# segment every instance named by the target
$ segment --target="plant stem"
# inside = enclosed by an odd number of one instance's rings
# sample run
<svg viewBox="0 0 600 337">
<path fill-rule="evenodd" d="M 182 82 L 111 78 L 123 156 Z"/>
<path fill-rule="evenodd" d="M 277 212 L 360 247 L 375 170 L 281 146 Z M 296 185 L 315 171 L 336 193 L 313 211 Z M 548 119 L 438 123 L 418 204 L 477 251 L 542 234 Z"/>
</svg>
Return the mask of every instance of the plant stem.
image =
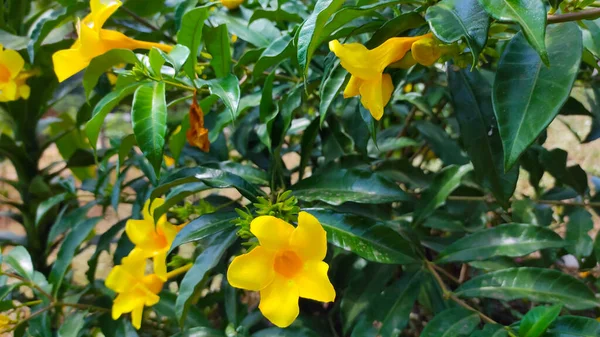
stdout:
<svg viewBox="0 0 600 337">
<path fill-rule="evenodd" d="M 190 263 L 171 271 L 166 274 L 167 278 L 170 279 L 175 277 L 186 272 L 191 268 L 193 264 L 191 263 Z"/>
<path fill-rule="evenodd" d="M 571 21 L 584 20 L 592 20 L 600 17 L 600 8 L 590 8 L 581 11 L 575 12 L 566 13 L 562 14 L 548 15 L 547 20 L 547 24 L 551 24 Z"/>
<path fill-rule="evenodd" d="M 108 312 L 111 310 L 109 309 L 92 305 L 76 303 L 55 302 L 52 306 L 59 307 L 70 307 L 78 309 L 87 310 L 91 310 L 104 312 Z"/>
<path fill-rule="evenodd" d="M 175 44 L 177 43 L 174 39 L 163 32 L 162 33 L 161 29 L 155 26 L 149 22 L 132 11 L 125 7 L 120 8 L 136 21 L 145 26 L 148 28 L 152 29 L 154 31 L 161 32 L 165 39 L 169 41 L 171 43 Z"/>
<path fill-rule="evenodd" d="M 1 272 L 0 275 L 4 275 L 10 278 L 13 278 L 18 280 L 22 282 L 28 286 L 35 289 L 46 297 L 52 302 L 54 300 L 52 296 L 41 288 L 36 284 L 27 280 L 24 278 L 18 275 L 10 273 Z"/>
</svg>

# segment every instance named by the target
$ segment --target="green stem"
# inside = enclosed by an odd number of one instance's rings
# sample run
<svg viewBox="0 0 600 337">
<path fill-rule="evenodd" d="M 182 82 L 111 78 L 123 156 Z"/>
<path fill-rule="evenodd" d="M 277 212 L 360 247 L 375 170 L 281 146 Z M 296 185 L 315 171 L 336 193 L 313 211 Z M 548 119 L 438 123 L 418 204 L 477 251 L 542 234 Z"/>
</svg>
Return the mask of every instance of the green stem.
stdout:
<svg viewBox="0 0 600 337">
<path fill-rule="evenodd" d="M 581 11 L 561 14 L 548 15 L 547 20 L 547 24 L 552 24 L 564 22 L 583 20 L 592 20 L 600 17 L 600 8 L 588 8 L 590 9 L 585 9 Z"/>
</svg>

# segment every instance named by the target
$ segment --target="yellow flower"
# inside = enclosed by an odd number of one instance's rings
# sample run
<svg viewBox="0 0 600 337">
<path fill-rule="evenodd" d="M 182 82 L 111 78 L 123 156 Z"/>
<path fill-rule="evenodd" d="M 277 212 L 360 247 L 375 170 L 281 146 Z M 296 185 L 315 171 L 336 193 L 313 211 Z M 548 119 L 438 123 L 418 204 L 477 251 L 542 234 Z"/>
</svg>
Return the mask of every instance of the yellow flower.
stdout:
<svg viewBox="0 0 600 337">
<path fill-rule="evenodd" d="M 16 50 L 4 49 L 2 44 L 0 44 L 0 102 L 14 101 L 22 97 L 26 99 L 29 97 L 30 90 L 29 86 L 25 83 L 26 79 L 32 75 L 22 71 L 25 64 L 24 59 Z"/>
<path fill-rule="evenodd" d="M 164 213 L 155 224 L 153 214 L 155 209 L 164 204 L 164 199 L 156 198 L 150 206 L 150 200 L 146 201 L 142 212 L 143 216 L 143 220 L 128 220 L 126 224 L 126 232 L 129 238 L 139 251 L 146 257 L 153 257 L 154 272 L 161 280 L 167 280 L 167 268 L 166 263 L 167 253 L 174 239 L 180 228 L 168 222 Z"/>
<path fill-rule="evenodd" d="M 129 255 L 122 260 L 122 265 L 115 266 L 111 271 L 105 281 L 105 285 L 119 295 L 113 300 L 112 314 L 112 318 L 116 320 L 124 313 L 132 312 L 132 323 L 135 328 L 139 329 L 141 325 L 142 315 L 144 306 L 151 306 L 157 303 L 160 299 L 157 294 L 163 289 L 163 281 L 155 274 L 145 275 L 146 260 L 144 254 L 141 250 L 134 248 Z"/>
<path fill-rule="evenodd" d="M 65 80 L 87 67 L 93 58 L 103 54 L 112 49 L 150 49 L 154 47 L 158 48 L 166 52 L 170 51 L 172 47 L 163 44 L 141 41 L 130 38 L 119 32 L 102 28 L 107 19 L 122 5 L 121 1 L 117 0 L 90 0 L 91 13 L 77 23 L 78 38 L 70 49 L 57 51 L 53 56 L 54 70 L 60 82 Z"/>
<path fill-rule="evenodd" d="M 260 245 L 248 252 L 235 258 L 230 265 L 227 272 L 227 277 L 230 284 L 235 287 L 253 291 L 260 291 L 260 300 L 259 309 L 266 318 L 279 327 L 287 327 L 295 320 L 299 313 L 299 297 L 325 302 L 332 302 L 335 298 L 335 291 L 327 275 L 329 265 L 323 261 L 327 250 L 327 242 L 326 233 L 317 219 L 308 213 L 299 212 L 299 225 L 295 228 L 287 222 L 272 216 L 260 216 L 253 220 L 250 226 L 250 230 L 258 239 Z"/>
<path fill-rule="evenodd" d="M 363 106 L 368 109 L 373 117 L 378 120 L 382 117 L 384 106 L 390 101 L 393 90 L 393 83 L 389 74 L 383 74 L 384 69 L 391 64 L 400 60 L 404 57 L 407 52 L 411 50 L 413 43 L 425 37 L 429 37 L 431 34 L 413 37 L 397 37 L 389 39 L 381 45 L 371 50 L 358 43 L 341 44 L 336 40 L 330 41 L 329 46 L 330 50 L 339 58 L 343 67 L 352 75 L 349 82 L 344 91 L 344 98 L 360 95 Z"/>
<path fill-rule="evenodd" d="M 440 46 L 438 42 L 432 37 L 427 37 L 414 42 L 411 48 L 413 59 L 424 66 L 430 66 L 434 64 L 443 54 L 443 50 Z"/>
<path fill-rule="evenodd" d="M 237 8 L 245 1 L 243 0 L 220 0 L 223 5 L 224 6 L 230 10 L 232 10 Z"/>
</svg>

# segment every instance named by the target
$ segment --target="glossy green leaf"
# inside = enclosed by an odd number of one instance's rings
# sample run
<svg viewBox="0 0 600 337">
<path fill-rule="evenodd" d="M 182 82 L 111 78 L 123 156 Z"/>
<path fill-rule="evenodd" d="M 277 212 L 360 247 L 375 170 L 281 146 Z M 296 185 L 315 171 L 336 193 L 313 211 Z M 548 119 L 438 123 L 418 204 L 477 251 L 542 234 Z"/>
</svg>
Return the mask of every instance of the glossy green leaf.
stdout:
<svg viewBox="0 0 600 337">
<path fill-rule="evenodd" d="M 563 316 L 558 318 L 543 336 L 544 337 L 595 337 L 600 335 L 600 322 L 592 318 L 575 316 Z"/>
<path fill-rule="evenodd" d="M 537 52 L 543 63 L 549 65 L 553 63 L 552 59 L 545 47 L 550 43 L 545 40 L 547 12 L 544 5 L 541 1 L 535 0 L 478 0 L 484 9 L 494 18 L 501 21 L 515 22 L 519 24 L 525 37 L 529 43 Z"/>
<path fill-rule="evenodd" d="M 84 6 L 82 3 L 77 3 L 70 6 L 64 7 L 59 7 L 44 14 L 31 26 L 29 34 L 29 40 L 27 46 L 27 51 L 29 55 L 29 62 L 34 64 L 35 55 L 45 38 L 56 28 L 62 24 L 70 17 Z M 1 40 L 5 48 L 10 48 L 9 46 L 5 45 L 4 40 Z"/>
<path fill-rule="evenodd" d="M 226 335 L 221 331 L 212 328 L 204 327 L 195 327 L 185 331 L 186 332 L 177 333 L 171 336 L 172 337 L 226 337 Z"/>
<path fill-rule="evenodd" d="M 463 37 L 466 41 L 473 56 L 473 68 L 477 64 L 477 60 L 487 41 L 489 22 L 489 17 L 477 0 L 443 0 L 433 6 L 429 7 L 426 14 L 426 18 L 435 36 L 445 43 L 453 43 L 458 41 Z"/>
<path fill-rule="evenodd" d="M 568 219 L 567 230 L 565 240 L 570 244 L 566 247 L 568 252 L 580 258 L 588 257 L 593 252 L 593 241 L 588 233 L 595 227 L 592 219 L 592 215 L 586 210 L 582 208 L 578 208 L 568 213 Z"/>
<path fill-rule="evenodd" d="M 330 54 L 331 60 L 331 65 L 326 71 L 323 80 L 320 85 L 319 92 L 320 102 L 319 106 L 320 124 L 322 125 L 327 115 L 330 106 L 336 97 L 338 97 L 339 92 L 345 82 L 348 73 L 340 64 L 340 63 L 333 58 L 333 54 Z"/>
<path fill-rule="evenodd" d="M 264 72 L 271 67 L 276 66 L 281 62 L 290 59 L 293 55 L 293 47 L 292 38 L 287 35 L 283 35 L 283 36 L 275 40 L 267 46 L 267 48 L 262 52 L 255 65 L 253 71 L 253 76 L 258 77 Z"/>
<path fill-rule="evenodd" d="M 216 19 L 217 23 L 225 23 L 230 33 L 235 34 L 238 38 L 251 44 L 259 48 L 263 48 L 269 45 L 274 40 L 282 34 L 276 29 L 272 23 L 267 20 L 257 20 L 251 23 L 238 16 L 233 15 L 229 12 L 216 11 L 211 14 L 211 21 Z"/>
<path fill-rule="evenodd" d="M 505 301 L 526 298 L 532 301 L 541 302 L 560 303 L 573 310 L 582 310 L 600 306 L 600 302 L 596 300 L 592 291 L 581 281 L 569 275 L 553 269 L 524 267 L 501 270 L 478 276 L 466 282 L 456 290 L 456 294 L 461 297 L 477 297 L 492 298 Z"/>
<path fill-rule="evenodd" d="M 291 187 L 294 194 L 298 199 L 306 201 L 322 201 L 334 205 L 339 205 L 345 202 L 370 203 L 372 204 L 387 203 L 398 201 L 410 201 L 412 198 L 397 185 L 378 174 L 373 172 L 354 169 L 352 170 L 341 169 L 320 174 L 315 174 L 308 178 L 302 180 Z"/>
<path fill-rule="evenodd" d="M 72 197 L 72 195 L 65 193 L 58 194 L 52 197 L 41 202 L 38 206 L 36 210 L 36 215 L 35 222 L 36 226 L 39 226 L 40 222 L 47 213 L 54 207 L 68 199 Z"/>
<path fill-rule="evenodd" d="M 540 151 L 539 158 L 540 163 L 557 181 L 559 183 L 565 184 L 572 187 L 581 195 L 585 195 L 588 190 L 588 180 L 586 172 L 578 165 L 568 166 L 568 153 L 561 149 L 554 149 L 550 151 L 544 149 Z"/>
<path fill-rule="evenodd" d="M 12 250 L 2 257 L 4 263 L 8 265 L 20 276 L 28 280 L 32 281 L 34 277 L 34 270 L 33 265 L 30 254 L 25 247 L 21 246 L 16 246 Z"/>
<path fill-rule="evenodd" d="M 310 16 L 305 20 L 297 34 L 297 57 L 302 73 L 306 76 L 311 59 L 321 40 L 325 25 L 334 13 L 344 4 L 345 0 L 318 0 L 315 5 L 314 9 Z"/>
<path fill-rule="evenodd" d="M 460 127 L 461 137 L 473 164 L 475 173 L 491 190 L 495 198 L 506 208 L 515 189 L 519 173 L 518 166 L 505 173 L 504 168 L 502 143 L 495 119 L 492 103 L 491 86 L 478 71 L 458 70 L 449 65 L 447 70 L 450 89 L 452 93 L 455 110 Z"/>
<path fill-rule="evenodd" d="M 85 124 L 85 132 L 90 144 L 95 151 L 99 134 L 106 117 L 119 102 L 126 97 L 132 94 L 142 85 L 149 82 L 137 82 L 115 90 L 104 97 L 97 103 L 93 110 L 91 119 Z"/>
<path fill-rule="evenodd" d="M 371 336 L 394 337 L 399 335 L 408 323 L 410 314 L 419 293 L 423 274 L 421 270 L 414 272 L 405 272 L 401 278 L 385 289 L 380 294 L 371 297 L 368 301 L 370 305 L 366 312 L 364 317 L 357 325 L 354 329 L 351 336 L 354 337 Z M 380 322 L 374 325 L 373 322 Z"/>
<path fill-rule="evenodd" d="M 194 295 L 203 287 L 202 281 L 206 274 L 219 263 L 228 248 L 232 245 L 236 238 L 236 234 L 235 230 L 230 230 L 218 234 L 213 237 L 210 242 L 195 260 L 193 266 L 185 275 L 179 286 L 179 293 L 176 301 L 175 308 L 178 319 L 181 325 L 185 321 L 188 307 L 194 299 Z"/>
<path fill-rule="evenodd" d="M 197 63 L 197 57 L 202 39 L 202 30 L 204 25 L 204 21 L 209 17 L 209 9 L 200 7 L 189 11 L 183 15 L 180 28 L 177 34 L 177 39 L 178 43 L 187 47 L 190 51 L 190 56 L 187 60 L 184 66 L 184 69 L 187 75 L 194 79 L 195 75 L 195 67 Z"/>
<path fill-rule="evenodd" d="M 384 224 L 357 215 L 346 213 L 338 213 L 330 210 L 313 208 L 304 209 L 317 218 L 327 232 L 329 242 L 339 247 L 352 252 L 365 259 L 375 262 L 393 264 L 401 264 L 416 263 L 418 259 L 407 241 L 398 233 Z"/>
<path fill-rule="evenodd" d="M 26 36 L 20 36 L 12 34 L 4 30 L 0 30 L 0 41 L 2 41 L 4 48 L 8 49 L 19 50 L 26 48 L 30 41 L 30 38 Z"/>
<path fill-rule="evenodd" d="M 557 115 L 568 96 L 579 69 L 582 50 L 581 32 L 575 23 L 571 22 L 548 26 L 546 37 L 546 44 L 550 61 L 552 66 L 547 68 L 540 59 L 538 54 L 531 48 L 522 34 L 517 34 L 508 44 L 499 62 L 493 90 L 493 102 L 504 150 L 504 164 L 505 170 L 510 169 L 522 154 Z M 513 74 L 523 74 L 517 78 Z"/>
<path fill-rule="evenodd" d="M 90 218 L 76 225 L 66 236 L 58 252 L 57 258 L 49 274 L 48 280 L 53 286 L 53 293 L 54 295 L 58 294 L 60 288 L 64 277 L 69 267 L 78 247 L 80 246 L 89 235 L 101 218 L 102 217 L 93 217 L 95 218 Z"/>
<path fill-rule="evenodd" d="M 133 99 L 132 110 L 131 115 L 134 134 L 138 145 L 151 164 L 157 176 L 160 176 L 160 169 L 163 158 L 163 148 L 165 144 L 167 113 L 165 97 L 165 86 L 164 82 L 155 82 L 140 86 L 135 92 Z"/>
<path fill-rule="evenodd" d="M 472 170 L 472 166 L 470 165 L 458 166 L 448 166 L 437 174 L 431 184 L 418 200 L 415 209 L 413 217 L 413 223 L 417 224 L 421 223 L 424 219 L 430 215 L 439 207 L 445 204 L 447 198 L 460 184 L 463 177 Z"/>
<path fill-rule="evenodd" d="M 553 231 L 549 229 L 532 225 L 524 224 L 504 224 L 499 226 L 474 233 L 456 241 L 441 252 L 437 259 L 437 263 L 444 263 L 456 261 L 462 261 L 483 260 L 498 256 L 505 256 L 514 257 L 527 255 L 541 249 L 564 247 L 567 243 L 557 234 Z"/>
<path fill-rule="evenodd" d="M 149 64 L 149 70 L 154 76 L 158 78 L 162 78 L 162 68 L 166 62 L 166 58 L 162 56 L 165 54 L 160 52 L 160 49 L 154 47 L 149 51 L 147 60 Z"/>
<path fill-rule="evenodd" d="M 191 221 L 178 233 L 173 242 L 169 251 L 169 253 L 181 245 L 189 242 L 193 242 L 208 238 L 213 235 L 221 233 L 229 230 L 235 226 L 232 220 L 238 217 L 237 213 L 233 212 L 224 212 L 222 213 L 218 212 L 203 215 Z"/>
<path fill-rule="evenodd" d="M 236 76 L 232 74 L 230 74 L 225 77 L 217 79 L 208 80 L 196 79 L 195 83 L 198 88 L 208 86 L 210 93 L 219 97 L 230 111 L 232 120 L 235 121 L 239 114 L 238 108 L 240 101 L 240 88 L 238 80 Z"/>
<path fill-rule="evenodd" d="M 60 326 L 57 333 L 57 337 L 78 337 L 85 324 L 85 320 L 87 313 L 86 311 L 77 311 L 67 316 Z"/>
<path fill-rule="evenodd" d="M 173 47 L 173 48 L 168 54 L 163 52 L 162 50 L 158 49 L 158 52 L 162 55 L 166 62 L 172 65 L 177 74 L 187 61 L 190 54 L 190 51 L 188 47 L 178 44 Z"/>
<path fill-rule="evenodd" d="M 207 51 L 212 57 L 210 61 L 211 66 L 213 69 L 217 78 L 227 77 L 231 71 L 231 51 L 228 31 L 226 25 L 222 24 L 213 28 L 208 26 L 204 28 L 203 36 Z"/>
<path fill-rule="evenodd" d="M 379 1 L 361 6 L 347 6 L 342 8 L 333 14 L 330 19 L 324 27 L 321 35 L 322 42 L 330 39 L 329 37 L 334 35 L 336 31 L 356 19 L 371 14 L 372 12 L 404 2 L 403 0 L 390 0 L 386 1 Z"/>
<path fill-rule="evenodd" d="M 423 337 L 451 337 L 468 336 L 477 326 L 480 322 L 480 318 L 477 312 L 461 308 L 451 308 L 453 309 L 448 309 L 434 316 L 432 320 L 428 322 L 420 336 Z"/>
<path fill-rule="evenodd" d="M 283 328 L 271 327 L 258 331 L 251 336 L 254 337 L 320 337 L 319 333 L 316 332 L 306 327 L 294 328 L 296 327 Z"/>
<path fill-rule="evenodd" d="M 101 75 L 102 75 L 112 67 L 122 63 L 133 64 L 138 64 L 140 63 L 133 51 L 126 49 L 112 49 L 105 53 L 92 59 L 88 67 L 86 68 L 83 79 L 83 86 L 85 90 L 86 98 L 90 98 L 97 83 Z"/>
<path fill-rule="evenodd" d="M 560 314 L 563 305 L 548 306 L 550 307 L 540 306 L 532 309 L 524 316 L 519 325 L 519 337 L 540 337 L 544 332 Z"/>
<path fill-rule="evenodd" d="M 446 131 L 439 126 L 429 121 L 419 121 L 414 123 L 423 138 L 425 139 L 432 150 L 446 165 L 464 165 L 469 162 L 468 158 L 464 155 L 462 150 L 456 141 L 450 137 Z"/>
<path fill-rule="evenodd" d="M 378 30 L 374 32 L 370 40 L 367 42 L 366 47 L 370 49 L 374 48 L 380 45 L 390 38 L 395 37 L 410 29 L 418 28 L 426 23 L 422 16 L 415 12 L 407 12 L 399 15 L 383 24 Z"/>
<path fill-rule="evenodd" d="M 505 327 L 500 325 L 494 324 L 486 324 L 482 330 L 478 331 L 474 331 L 470 336 L 471 337 L 509 337 L 508 332 Z"/>
</svg>

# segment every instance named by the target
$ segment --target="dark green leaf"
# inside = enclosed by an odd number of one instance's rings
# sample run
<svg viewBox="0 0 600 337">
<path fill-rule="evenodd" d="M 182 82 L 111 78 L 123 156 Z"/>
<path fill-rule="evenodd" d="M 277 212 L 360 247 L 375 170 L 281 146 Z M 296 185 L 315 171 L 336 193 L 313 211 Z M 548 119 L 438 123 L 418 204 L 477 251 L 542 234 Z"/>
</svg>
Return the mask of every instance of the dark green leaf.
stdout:
<svg viewBox="0 0 600 337">
<path fill-rule="evenodd" d="M 235 121 L 239 114 L 238 107 L 240 100 L 240 88 L 237 77 L 232 74 L 230 74 L 225 77 L 217 79 L 208 80 L 208 81 L 201 79 L 196 79 L 195 83 L 198 88 L 208 86 L 209 90 L 212 95 L 216 95 L 220 98 L 230 111 L 232 120 Z"/>
<path fill-rule="evenodd" d="M 254 67 L 253 72 L 253 77 L 258 77 L 265 71 L 271 67 L 276 66 L 282 61 L 290 59 L 293 55 L 293 45 L 291 37 L 287 35 L 283 35 L 283 36 L 275 40 L 270 44 L 267 47 L 262 53 L 258 59 Z"/>
<path fill-rule="evenodd" d="M 30 281 L 32 281 L 34 277 L 34 270 L 33 265 L 30 254 L 25 247 L 21 246 L 14 247 L 9 253 L 3 256 L 3 262 L 7 264 L 20 276 Z"/>
<path fill-rule="evenodd" d="M 455 140 L 451 138 L 441 127 L 428 121 L 419 121 L 414 124 L 433 151 L 446 165 L 463 165 L 468 163 L 469 161 Z"/>
<path fill-rule="evenodd" d="M 366 45 L 367 48 L 371 49 L 377 47 L 390 38 L 398 36 L 407 30 L 417 28 L 426 23 L 422 16 L 415 12 L 410 12 L 404 13 L 388 21 L 379 28 L 373 35 Z"/>
<path fill-rule="evenodd" d="M 593 229 L 594 225 L 591 214 L 586 210 L 582 208 L 578 208 L 568 213 L 569 220 L 567 226 L 567 231 L 565 240 L 570 244 L 567 247 L 567 251 L 579 258 L 587 257 L 593 252 L 593 241 L 588 232 Z"/>
<path fill-rule="evenodd" d="M 463 37 L 466 41 L 473 56 L 473 68 L 477 63 L 479 55 L 485 46 L 487 40 L 489 24 L 489 17 L 477 0 L 444 0 L 427 9 L 426 19 L 429 23 L 431 29 L 437 38 L 446 43 L 453 43 L 458 41 Z"/>
<path fill-rule="evenodd" d="M 83 79 L 83 86 L 85 90 L 86 97 L 89 99 L 101 75 L 102 75 L 113 66 L 123 63 L 139 64 L 139 61 L 133 51 L 125 49 L 112 49 L 105 53 L 92 59 L 85 71 Z"/>
<path fill-rule="evenodd" d="M 579 280 L 558 270 L 538 268 L 523 267 L 521 268 L 512 268 L 493 272 L 476 277 L 468 281 L 456 290 L 456 295 L 464 297 L 477 297 L 492 298 L 505 301 L 526 298 L 532 301 L 556 303 L 561 303 L 571 310 L 582 310 L 600 306 L 593 293 L 586 285 Z"/>
<path fill-rule="evenodd" d="M 348 72 L 341 66 L 339 62 L 333 61 L 329 72 L 325 74 L 324 78 L 320 85 L 319 93 L 320 99 L 319 109 L 320 119 L 320 124 L 322 125 L 328 112 L 329 107 L 333 101 L 338 95 L 340 89 L 344 83 Z"/>
<path fill-rule="evenodd" d="M 517 22 L 521 27 L 522 31 L 530 45 L 535 49 L 543 62 L 547 65 L 551 64 L 554 66 L 551 55 L 550 58 L 545 46 L 549 44 L 545 39 L 547 13 L 544 5 L 541 1 L 535 0 L 479 0 L 480 3 L 489 14 L 497 20 L 504 21 Z"/>
<path fill-rule="evenodd" d="M 41 202 L 38 206 L 36 210 L 36 214 L 35 223 L 37 227 L 43 218 L 52 208 L 68 199 L 73 196 L 66 192 L 64 193 L 58 194 L 52 197 Z"/>
<path fill-rule="evenodd" d="M 190 242 L 198 241 L 209 237 L 212 235 L 224 232 L 229 230 L 235 226 L 232 220 L 238 217 L 237 213 L 233 212 L 218 213 L 218 212 L 203 215 L 193 220 L 184 227 L 176 236 L 171 246 L 169 253 L 181 245 Z"/>
<path fill-rule="evenodd" d="M 519 326 L 519 337 L 540 337 L 544 332 L 560 314 L 563 305 L 553 305 L 555 306 L 546 307 L 542 306 L 531 309 L 522 319 Z"/>
<path fill-rule="evenodd" d="M 197 61 L 197 57 L 202 38 L 202 30 L 204 25 L 204 21 L 209 17 L 209 9 L 199 7 L 189 11 L 183 15 L 180 28 L 177 34 L 177 39 L 178 43 L 187 47 L 190 51 L 190 56 L 187 60 L 183 68 L 189 77 L 194 78 L 196 73 L 195 68 Z"/>
<path fill-rule="evenodd" d="M 505 327 L 500 325 L 494 324 L 486 324 L 483 329 L 484 330 L 478 331 L 476 331 L 471 334 L 470 337 L 508 337 L 508 332 L 505 328 Z"/>
<path fill-rule="evenodd" d="M 463 166 L 448 166 L 437 174 L 429 187 L 421 196 L 416 205 L 413 217 L 413 223 L 418 224 L 435 211 L 439 207 L 445 204 L 447 197 L 459 186 L 464 175 L 465 175 L 472 170 L 472 165 L 465 165 Z"/>
<path fill-rule="evenodd" d="M 131 115 L 133 128 L 137 144 L 151 164 L 156 175 L 160 176 L 160 169 L 163 158 L 163 150 L 165 143 L 167 115 L 167 111 L 165 97 L 165 86 L 164 82 L 155 82 L 142 85 L 136 91 L 134 95 Z"/>
<path fill-rule="evenodd" d="M 505 174 L 504 169 L 502 144 L 495 118 L 492 104 L 491 87 L 478 71 L 457 70 L 449 65 L 448 72 L 449 86 L 452 92 L 455 109 L 461 132 L 461 137 L 473 164 L 476 176 L 483 180 L 490 189 L 497 200 L 506 208 L 515 189 L 519 171 L 516 166 Z"/>
<path fill-rule="evenodd" d="M 477 232 L 461 239 L 457 240 L 441 252 L 437 259 L 437 263 L 444 263 L 456 261 L 462 261 L 483 260 L 498 256 L 505 256 L 514 257 L 526 255 L 541 249 L 565 247 L 566 243 L 561 237 L 552 230 L 527 224 L 503 224 L 503 225 Z"/>
<path fill-rule="evenodd" d="M 547 332 L 542 337 L 595 337 L 600 335 L 600 322 L 591 318 L 574 316 L 563 316 L 558 318 Z"/>
<path fill-rule="evenodd" d="M 83 328 L 85 323 L 85 318 L 88 312 L 84 311 L 77 311 L 72 314 L 68 315 L 65 319 L 61 324 L 57 334 L 58 337 L 75 337 L 79 336 L 80 332 Z"/>
<path fill-rule="evenodd" d="M 571 166 L 567 166 L 568 157 L 568 153 L 561 149 L 554 149 L 550 151 L 542 150 L 539 155 L 539 160 L 543 167 L 556 179 L 558 183 L 562 183 L 572 187 L 581 195 L 585 195 L 588 189 L 588 180 L 586 172 L 578 165 Z"/>
<path fill-rule="evenodd" d="M 522 34 L 518 33 L 509 43 L 500 59 L 493 89 L 493 102 L 504 150 L 504 166 L 506 171 L 515 164 L 522 152 L 526 150 L 555 117 L 568 97 L 572 86 L 578 72 L 582 50 L 581 32 L 575 23 L 571 22 L 552 25 L 548 27 L 546 42 L 549 57 L 552 67 L 547 67 L 543 64 L 538 55 L 529 45 Z M 522 74 L 517 78 L 513 74 Z"/>
<path fill-rule="evenodd" d="M 468 310 L 463 308 L 451 308 L 453 309 L 448 309 L 435 316 L 430 322 L 428 322 L 420 336 L 423 337 L 450 337 L 467 336 L 476 328 L 480 321 L 480 318 L 477 312 Z"/>
<path fill-rule="evenodd" d="M 231 51 L 228 31 L 226 25 L 222 24 L 213 28 L 207 26 L 204 30 L 203 36 L 207 51 L 212 56 L 210 63 L 215 73 L 216 77 L 220 78 L 225 77 L 231 72 Z"/>
<path fill-rule="evenodd" d="M 339 205 L 345 202 L 370 203 L 373 204 L 384 203 L 388 203 L 396 201 L 410 201 L 412 198 L 397 185 L 383 177 L 377 173 L 368 171 L 353 169 L 351 170 L 341 169 L 320 174 L 316 174 L 299 182 L 291 187 L 296 197 L 305 201 L 322 201 L 334 205 Z"/>
</svg>

